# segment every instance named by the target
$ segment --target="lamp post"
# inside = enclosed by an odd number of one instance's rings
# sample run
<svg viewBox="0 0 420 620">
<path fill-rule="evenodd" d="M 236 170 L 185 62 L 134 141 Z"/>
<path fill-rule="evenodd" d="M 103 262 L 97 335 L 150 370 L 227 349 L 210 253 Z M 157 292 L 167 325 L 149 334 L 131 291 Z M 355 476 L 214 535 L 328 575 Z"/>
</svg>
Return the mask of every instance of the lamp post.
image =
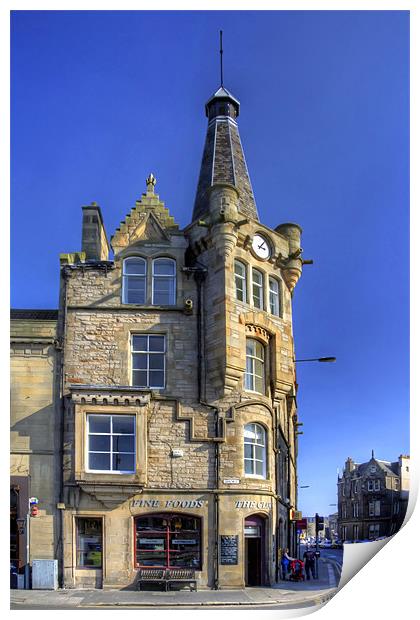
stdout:
<svg viewBox="0 0 420 620">
<path fill-rule="evenodd" d="M 336 357 L 331 357 L 330 355 L 330 357 L 310 358 L 309 358 L 294 360 L 294 363 L 309 362 L 333 363 L 336 362 Z"/>
</svg>

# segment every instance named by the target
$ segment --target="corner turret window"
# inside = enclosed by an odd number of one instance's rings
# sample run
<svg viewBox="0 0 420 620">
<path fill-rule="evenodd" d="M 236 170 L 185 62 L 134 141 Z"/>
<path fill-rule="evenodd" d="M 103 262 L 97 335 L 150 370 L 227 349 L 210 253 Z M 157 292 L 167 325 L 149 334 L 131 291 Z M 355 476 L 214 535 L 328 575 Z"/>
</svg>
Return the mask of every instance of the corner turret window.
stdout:
<svg viewBox="0 0 420 620">
<path fill-rule="evenodd" d="M 280 316 L 281 309 L 280 296 L 280 288 L 279 281 L 271 276 L 269 279 L 269 301 L 270 313 L 276 316 Z"/>
<path fill-rule="evenodd" d="M 266 430 L 260 424 L 252 423 L 246 425 L 244 429 L 244 471 L 246 476 L 253 476 L 261 478 L 266 478 Z"/>
<path fill-rule="evenodd" d="M 176 264 L 174 260 L 167 258 L 158 258 L 153 260 L 152 273 L 152 305 L 174 305 L 176 296 Z"/>
<path fill-rule="evenodd" d="M 137 257 L 129 257 L 124 260 L 123 267 L 123 303 L 130 304 L 145 304 L 147 293 L 147 269 L 146 262 L 144 259 Z"/>
<path fill-rule="evenodd" d="M 246 338 L 246 361 L 245 384 L 245 389 L 256 392 L 263 393 L 265 392 L 265 349 L 263 344 L 259 341 L 251 338 Z"/>
<path fill-rule="evenodd" d="M 235 278 L 236 300 L 246 303 L 247 299 L 247 268 L 245 264 L 238 260 L 235 260 L 234 267 Z"/>
<path fill-rule="evenodd" d="M 264 294 L 263 275 L 260 271 L 256 269 L 252 269 L 252 286 L 253 304 L 255 308 L 262 309 L 264 308 Z"/>
</svg>

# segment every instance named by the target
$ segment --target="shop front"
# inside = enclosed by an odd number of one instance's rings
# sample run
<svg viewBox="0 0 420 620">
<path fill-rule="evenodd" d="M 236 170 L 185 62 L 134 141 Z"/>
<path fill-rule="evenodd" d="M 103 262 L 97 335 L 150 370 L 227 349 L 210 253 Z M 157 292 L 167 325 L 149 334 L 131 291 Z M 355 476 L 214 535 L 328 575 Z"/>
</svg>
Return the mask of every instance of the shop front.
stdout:
<svg viewBox="0 0 420 620">
<path fill-rule="evenodd" d="M 275 580 L 276 539 L 272 516 L 274 501 L 270 496 L 259 496 L 220 494 L 159 494 L 155 492 L 131 498 L 113 509 L 101 513 L 93 508 L 92 498 L 82 498 L 77 510 L 65 516 L 72 529 L 72 537 L 67 540 L 65 562 L 73 563 L 72 570 L 66 570 L 66 586 L 75 588 L 88 587 L 100 588 L 135 587 L 139 568 L 186 568 L 194 570 L 199 588 L 239 588 L 272 584 Z"/>
</svg>

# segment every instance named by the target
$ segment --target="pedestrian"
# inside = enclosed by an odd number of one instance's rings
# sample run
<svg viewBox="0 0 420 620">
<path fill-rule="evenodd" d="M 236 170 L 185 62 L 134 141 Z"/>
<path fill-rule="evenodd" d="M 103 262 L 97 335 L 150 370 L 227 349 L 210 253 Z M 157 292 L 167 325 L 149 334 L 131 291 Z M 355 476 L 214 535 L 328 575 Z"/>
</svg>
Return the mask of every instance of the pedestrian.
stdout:
<svg viewBox="0 0 420 620">
<path fill-rule="evenodd" d="M 312 578 L 315 579 L 317 578 L 315 574 L 315 560 L 316 556 L 314 551 L 313 551 L 308 547 L 303 556 L 305 563 L 306 580 L 310 580 L 310 574 L 312 574 Z"/>
<path fill-rule="evenodd" d="M 286 580 L 287 579 L 287 575 L 290 571 L 290 565 L 294 558 L 290 557 L 289 554 L 289 549 L 285 548 L 282 553 L 281 560 L 281 570 L 282 580 Z"/>
</svg>

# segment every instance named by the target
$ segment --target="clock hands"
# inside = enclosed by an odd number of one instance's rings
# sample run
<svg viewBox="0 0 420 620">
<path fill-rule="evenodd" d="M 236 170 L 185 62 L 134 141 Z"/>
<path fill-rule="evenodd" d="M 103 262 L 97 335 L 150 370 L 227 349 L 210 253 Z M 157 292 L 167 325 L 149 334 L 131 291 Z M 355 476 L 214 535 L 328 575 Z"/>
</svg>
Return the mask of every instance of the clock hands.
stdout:
<svg viewBox="0 0 420 620">
<path fill-rule="evenodd" d="M 265 250 L 266 248 L 264 242 L 262 244 L 258 246 L 259 249 L 263 249 Z"/>
</svg>

